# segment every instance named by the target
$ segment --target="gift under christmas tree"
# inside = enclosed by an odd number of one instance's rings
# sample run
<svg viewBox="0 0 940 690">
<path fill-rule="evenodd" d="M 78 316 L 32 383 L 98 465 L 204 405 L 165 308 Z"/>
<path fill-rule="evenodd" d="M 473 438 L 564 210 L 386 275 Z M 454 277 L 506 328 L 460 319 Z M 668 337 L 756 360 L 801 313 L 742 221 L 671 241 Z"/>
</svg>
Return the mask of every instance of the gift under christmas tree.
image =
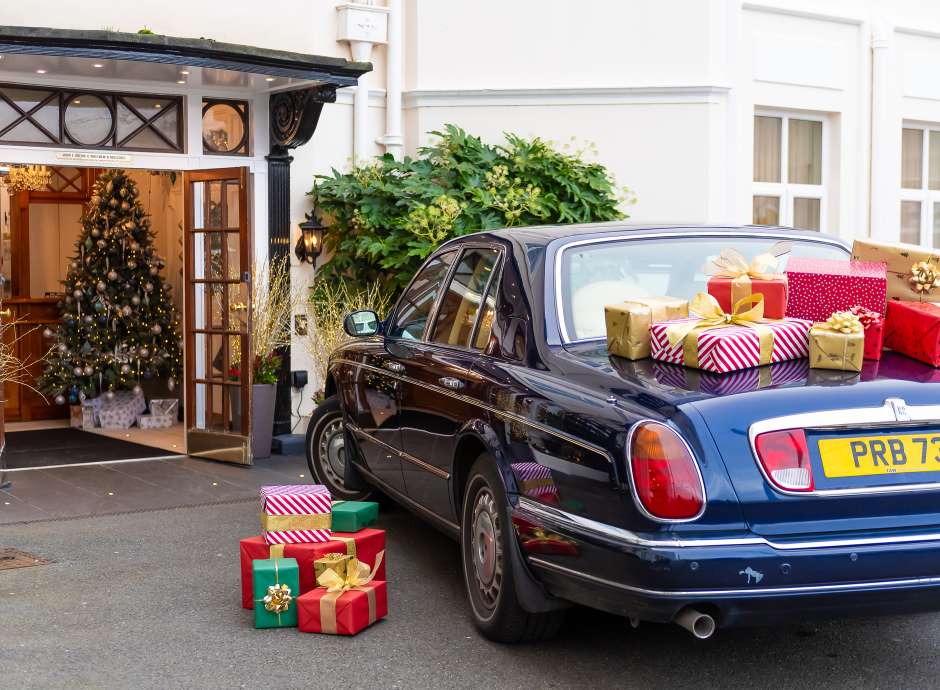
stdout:
<svg viewBox="0 0 940 690">
<path fill-rule="evenodd" d="M 60 304 L 60 322 L 56 330 L 46 329 L 44 336 L 56 339 L 38 386 L 58 404 L 73 403 L 103 393 L 110 398 L 114 391 L 127 389 L 139 392 L 141 379 L 165 377 L 169 388 L 173 390 L 181 372 L 179 318 L 160 272 L 166 262 L 155 252 L 149 218 L 138 198 L 137 185 L 121 170 L 110 170 L 98 176 L 90 201 L 81 218 L 82 227 L 64 284 L 65 294 Z"/>
</svg>

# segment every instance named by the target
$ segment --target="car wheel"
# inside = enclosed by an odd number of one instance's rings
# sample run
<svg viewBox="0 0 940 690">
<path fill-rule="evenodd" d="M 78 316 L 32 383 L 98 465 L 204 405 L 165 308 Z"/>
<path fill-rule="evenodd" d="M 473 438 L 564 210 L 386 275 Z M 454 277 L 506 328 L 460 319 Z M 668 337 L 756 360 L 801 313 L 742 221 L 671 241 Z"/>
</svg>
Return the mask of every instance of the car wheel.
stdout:
<svg viewBox="0 0 940 690">
<path fill-rule="evenodd" d="M 564 611 L 533 613 L 525 611 L 518 602 L 514 581 L 513 560 L 508 556 L 514 537 L 508 517 L 508 508 L 504 492 L 493 461 L 489 455 L 483 454 L 473 463 L 464 494 L 461 529 L 461 546 L 465 585 L 475 624 L 486 637 L 495 641 L 510 643 L 552 638 L 560 629 L 564 618 Z"/>
<path fill-rule="evenodd" d="M 339 399 L 334 396 L 327 399 L 314 410 L 308 425 L 306 436 L 306 456 L 311 475 L 320 483 L 328 487 L 333 497 L 343 500 L 364 500 L 370 496 L 370 490 L 349 490 L 343 485 L 347 450 Z"/>
</svg>

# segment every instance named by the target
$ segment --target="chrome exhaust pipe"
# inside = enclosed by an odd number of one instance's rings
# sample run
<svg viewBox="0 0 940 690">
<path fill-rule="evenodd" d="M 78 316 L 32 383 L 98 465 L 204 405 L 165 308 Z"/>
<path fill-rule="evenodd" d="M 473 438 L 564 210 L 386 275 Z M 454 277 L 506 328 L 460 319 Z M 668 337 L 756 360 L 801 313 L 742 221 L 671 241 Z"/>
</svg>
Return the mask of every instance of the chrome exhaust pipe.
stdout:
<svg viewBox="0 0 940 690">
<path fill-rule="evenodd" d="M 675 623 L 689 631 L 698 639 L 705 640 L 713 636 L 717 629 L 717 624 L 713 616 L 699 611 L 693 608 L 686 608 L 679 613 L 674 620 Z"/>
</svg>

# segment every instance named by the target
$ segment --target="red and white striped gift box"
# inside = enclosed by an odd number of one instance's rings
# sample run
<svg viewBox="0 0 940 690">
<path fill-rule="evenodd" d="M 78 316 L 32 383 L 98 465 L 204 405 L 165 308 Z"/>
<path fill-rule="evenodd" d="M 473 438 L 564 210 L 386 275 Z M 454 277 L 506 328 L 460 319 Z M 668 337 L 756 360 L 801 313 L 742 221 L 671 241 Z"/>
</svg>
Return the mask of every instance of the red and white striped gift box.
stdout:
<svg viewBox="0 0 940 690">
<path fill-rule="evenodd" d="M 262 510 L 261 515 L 262 528 L 267 544 L 289 544 L 325 542 L 331 540 L 331 495 L 327 487 L 322 485 L 283 485 L 279 486 L 262 486 L 261 491 Z"/>
<path fill-rule="evenodd" d="M 758 334 L 754 328 L 739 326 L 729 326 L 707 330 L 698 334 L 698 351 L 699 369 L 719 373 L 723 373 L 760 366 L 760 343 Z M 772 330 L 774 336 L 771 363 L 808 357 L 808 334 L 813 322 L 808 320 L 788 319 L 767 322 L 762 325 Z M 671 324 L 697 321 L 697 319 L 682 319 L 651 324 L 651 357 L 658 360 L 678 364 L 684 364 L 682 342 L 670 347 L 666 330 Z M 696 337 L 692 333 L 687 337 Z"/>
</svg>

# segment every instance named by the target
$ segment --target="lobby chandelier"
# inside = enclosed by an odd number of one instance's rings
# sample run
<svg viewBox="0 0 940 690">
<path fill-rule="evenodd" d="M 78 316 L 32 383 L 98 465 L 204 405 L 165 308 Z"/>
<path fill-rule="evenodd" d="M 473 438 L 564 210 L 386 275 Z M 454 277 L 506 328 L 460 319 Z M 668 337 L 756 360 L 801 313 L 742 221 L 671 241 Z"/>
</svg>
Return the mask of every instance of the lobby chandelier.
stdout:
<svg viewBox="0 0 940 690">
<path fill-rule="evenodd" d="M 40 165 L 3 165 L 8 169 L 3 181 L 12 193 L 24 191 L 41 191 L 46 189 L 51 180 L 51 172 L 46 166 Z"/>
</svg>

